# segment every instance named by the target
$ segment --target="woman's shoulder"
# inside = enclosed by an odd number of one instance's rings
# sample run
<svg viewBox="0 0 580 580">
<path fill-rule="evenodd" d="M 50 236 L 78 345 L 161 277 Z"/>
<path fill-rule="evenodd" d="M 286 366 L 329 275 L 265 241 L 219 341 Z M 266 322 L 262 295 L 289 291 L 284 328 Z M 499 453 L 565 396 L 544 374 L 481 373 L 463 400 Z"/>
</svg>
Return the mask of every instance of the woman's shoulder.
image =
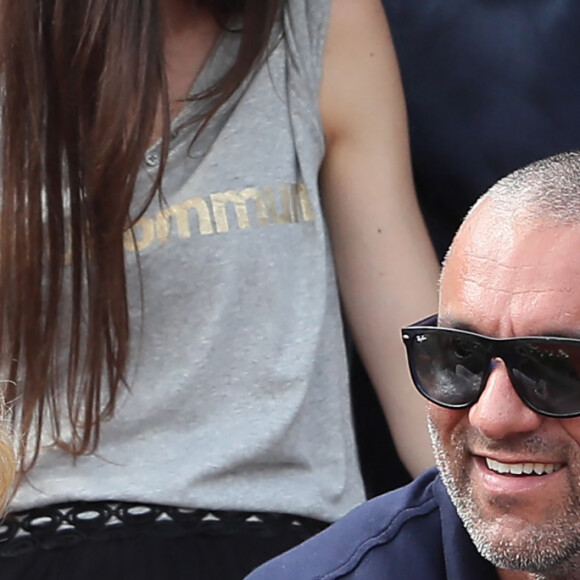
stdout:
<svg viewBox="0 0 580 580">
<path fill-rule="evenodd" d="M 286 34 L 291 33 L 293 37 L 302 42 L 306 42 L 309 47 L 318 46 L 322 49 L 330 15 L 330 7 L 333 0 L 287 0 L 284 11 L 285 11 L 284 25 Z M 300 45 L 295 48 L 299 49 Z"/>
</svg>

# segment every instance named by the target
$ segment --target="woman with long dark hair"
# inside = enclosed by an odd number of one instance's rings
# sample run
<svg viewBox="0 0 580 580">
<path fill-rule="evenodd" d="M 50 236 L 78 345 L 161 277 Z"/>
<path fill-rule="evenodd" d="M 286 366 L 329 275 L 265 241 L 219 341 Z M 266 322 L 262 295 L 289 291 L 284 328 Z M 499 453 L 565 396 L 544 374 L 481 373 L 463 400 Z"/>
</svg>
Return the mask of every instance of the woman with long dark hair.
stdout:
<svg viewBox="0 0 580 580">
<path fill-rule="evenodd" d="M 0 537 L 1 580 L 241 578 L 256 565 L 318 531 L 363 499 L 350 417 L 345 352 L 334 264 L 354 337 L 380 393 L 400 453 L 411 472 L 418 473 L 431 462 L 422 423 L 422 406 L 410 388 L 397 332 L 402 323 L 434 310 L 437 267 L 415 200 L 410 171 L 403 99 L 386 23 L 379 0 L 2 0 L 0 4 L 1 143 L 0 272 L 0 371 L 20 452 L 20 475 Z"/>
</svg>

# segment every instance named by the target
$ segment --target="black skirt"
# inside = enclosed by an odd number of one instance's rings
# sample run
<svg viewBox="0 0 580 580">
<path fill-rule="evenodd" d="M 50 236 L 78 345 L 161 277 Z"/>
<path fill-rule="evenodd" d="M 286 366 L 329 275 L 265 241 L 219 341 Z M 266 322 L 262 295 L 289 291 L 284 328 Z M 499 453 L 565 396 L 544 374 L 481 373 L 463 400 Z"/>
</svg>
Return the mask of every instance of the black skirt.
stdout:
<svg viewBox="0 0 580 580">
<path fill-rule="evenodd" d="M 55 506 L 9 516 L 0 533 L 0 580 L 240 580 L 262 563 L 300 543 L 328 525 L 312 519 L 280 514 L 249 513 L 202 510 L 184 510 L 139 504 L 124 504 L 116 502 L 101 502 L 88 504 L 81 503 Z"/>
</svg>

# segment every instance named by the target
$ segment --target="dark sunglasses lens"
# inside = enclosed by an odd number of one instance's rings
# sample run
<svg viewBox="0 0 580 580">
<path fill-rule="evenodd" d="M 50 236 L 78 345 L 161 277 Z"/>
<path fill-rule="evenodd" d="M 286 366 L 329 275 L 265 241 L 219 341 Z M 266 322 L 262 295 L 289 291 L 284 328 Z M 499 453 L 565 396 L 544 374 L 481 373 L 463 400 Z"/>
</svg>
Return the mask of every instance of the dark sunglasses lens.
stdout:
<svg viewBox="0 0 580 580">
<path fill-rule="evenodd" d="M 436 330 L 427 330 L 418 334 L 413 338 L 409 353 L 417 387 L 429 399 L 444 406 L 453 407 L 461 407 L 469 405 L 476 401 L 481 391 L 482 379 L 487 370 L 489 363 L 487 354 L 478 340 L 453 330 L 438 329 Z"/>
<path fill-rule="evenodd" d="M 580 414 L 580 347 L 576 345 L 562 345 L 538 341 L 516 347 L 515 360 L 510 365 L 515 387 L 530 406 L 540 412 L 557 416 L 568 416 Z"/>
</svg>

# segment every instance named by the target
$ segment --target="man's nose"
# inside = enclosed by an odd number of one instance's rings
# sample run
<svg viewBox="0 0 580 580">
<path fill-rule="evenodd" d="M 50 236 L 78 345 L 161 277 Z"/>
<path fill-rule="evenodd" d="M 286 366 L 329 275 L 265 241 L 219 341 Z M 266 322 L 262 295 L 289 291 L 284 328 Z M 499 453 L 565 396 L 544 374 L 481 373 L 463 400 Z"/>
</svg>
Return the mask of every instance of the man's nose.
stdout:
<svg viewBox="0 0 580 580">
<path fill-rule="evenodd" d="M 481 396 L 478 400 L 469 410 L 469 420 L 471 425 L 475 427 L 485 436 L 490 439 L 501 440 L 517 434 L 534 431 L 539 428 L 545 418 L 531 409 L 520 399 L 511 382 L 505 363 L 500 359 L 496 359 L 492 362 L 493 367 Z"/>
</svg>

